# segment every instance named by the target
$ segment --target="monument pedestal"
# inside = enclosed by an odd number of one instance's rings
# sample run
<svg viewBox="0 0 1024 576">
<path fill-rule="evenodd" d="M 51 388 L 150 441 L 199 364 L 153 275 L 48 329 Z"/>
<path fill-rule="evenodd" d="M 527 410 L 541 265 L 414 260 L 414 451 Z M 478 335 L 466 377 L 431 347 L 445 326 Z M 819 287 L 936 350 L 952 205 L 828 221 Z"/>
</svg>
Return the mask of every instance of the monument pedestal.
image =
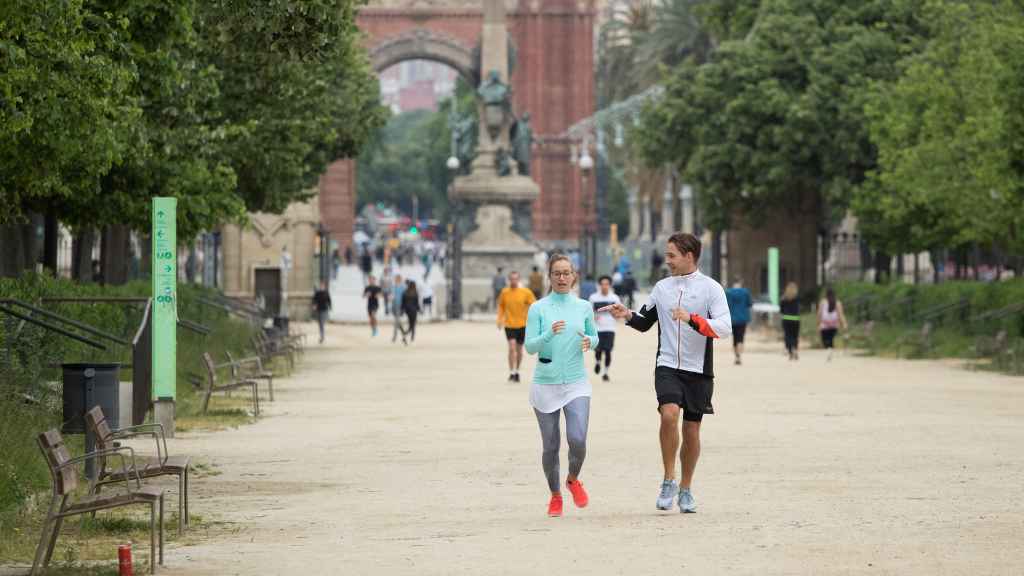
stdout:
<svg viewBox="0 0 1024 576">
<path fill-rule="evenodd" d="M 503 269 L 503 275 L 517 270 L 523 278 L 528 277 L 538 248 L 524 239 L 513 230 L 512 208 L 508 205 L 498 204 L 483 204 L 476 211 L 475 223 L 477 227 L 462 240 L 462 305 L 464 311 L 474 311 L 479 309 L 478 305 L 489 301 L 493 298 L 492 281 L 499 267 Z"/>
</svg>

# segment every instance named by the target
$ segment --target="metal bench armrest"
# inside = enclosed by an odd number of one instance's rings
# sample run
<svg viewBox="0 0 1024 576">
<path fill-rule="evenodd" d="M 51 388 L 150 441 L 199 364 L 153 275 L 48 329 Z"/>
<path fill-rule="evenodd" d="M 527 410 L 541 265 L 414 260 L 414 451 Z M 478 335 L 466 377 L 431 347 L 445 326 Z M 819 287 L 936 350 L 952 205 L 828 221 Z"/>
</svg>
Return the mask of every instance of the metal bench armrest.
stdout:
<svg viewBox="0 0 1024 576">
<path fill-rule="evenodd" d="M 167 447 L 165 429 L 161 423 L 147 423 L 114 430 L 112 434 L 113 438 L 126 438 L 134 436 L 147 435 L 152 435 L 156 444 L 158 460 L 163 463 L 169 455 Z M 161 442 L 164 446 L 161 452 Z"/>
<path fill-rule="evenodd" d="M 76 466 L 89 460 L 104 456 L 111 456 L 116 455 L 120 457 L 121 461 L 121 470 L 127 490 L 132 490 L 129 481 L 129 470 L 124 452 L 129 452 L 128 456 L 131 460 L 131 465 L 130 470 L 134 475 L 136 482 L 136 488 L 141 488 L 141 478 L 136 467 L 134 451 L 131 447 L 123 446 L 104 449 L 88 453 L 82 455 L 71 459 L 56 467 L 56 470 L 61 470 L 70 466 Z M 90 478 L 90 491 L 94 487 L 95 479 Z"/>
</svg>

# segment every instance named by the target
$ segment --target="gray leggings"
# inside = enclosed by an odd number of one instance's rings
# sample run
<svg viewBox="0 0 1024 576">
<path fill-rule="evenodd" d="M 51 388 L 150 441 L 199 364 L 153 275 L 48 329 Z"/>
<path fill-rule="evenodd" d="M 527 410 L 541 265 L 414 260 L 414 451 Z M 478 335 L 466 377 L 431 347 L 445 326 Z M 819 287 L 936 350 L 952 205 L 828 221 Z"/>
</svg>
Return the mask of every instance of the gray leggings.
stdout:
<svg viewBox="0 0 1024 576">
<path fill-rule="evenodd" d="M 586 440 L 589 420 L 590 404 L 590 397 L 578 397 L 567 404 L 559 411 L 544 413 L 534 409 L 540 428 L 543 448 L 542 465 L 552 494 L 560 491 L 559 457 L 560 441 L 560 422 L 559 413 L 564 411 L 566 423 L 566 433 L 569 449 L 569 474 L 576 477 L 580 472 L 586 455 Z"/>
</svg>

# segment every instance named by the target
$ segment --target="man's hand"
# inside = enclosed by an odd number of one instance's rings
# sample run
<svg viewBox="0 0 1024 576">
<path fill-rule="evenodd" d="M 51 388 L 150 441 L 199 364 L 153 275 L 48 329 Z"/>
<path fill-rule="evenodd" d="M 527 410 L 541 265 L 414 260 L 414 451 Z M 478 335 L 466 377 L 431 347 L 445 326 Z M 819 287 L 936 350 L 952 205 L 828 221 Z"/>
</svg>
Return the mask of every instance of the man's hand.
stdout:
<svg viewBox="0 0 1024 576">
<path fill-rule="evenodd" d="M 566 323 L 563 319 L 552 323 L 551 329 L 554 334 L 558 334 L 565 329 Z"/>
<path fill-rule="evenodd" d="M 682 308 L 672 308 L 672 316 L 674 320 L 681 321 L 685 323 L 689 323 L 691 319 L 691 314 Z"/>
<path fill-rule="evenodd" d="M 583 332 L 578 332 L 578 334 L 582 339 L 581 347 L 584 354 L 590 350 L 590 338 L 586 336 Z"/>
<path fill-rule="evenodd" d="M 630 320 L 632 316 L 632 311 L 620 303 L 615 303 L 599 309 L 597 312 L 609 312 L 614 318 Z"/>
</svg>

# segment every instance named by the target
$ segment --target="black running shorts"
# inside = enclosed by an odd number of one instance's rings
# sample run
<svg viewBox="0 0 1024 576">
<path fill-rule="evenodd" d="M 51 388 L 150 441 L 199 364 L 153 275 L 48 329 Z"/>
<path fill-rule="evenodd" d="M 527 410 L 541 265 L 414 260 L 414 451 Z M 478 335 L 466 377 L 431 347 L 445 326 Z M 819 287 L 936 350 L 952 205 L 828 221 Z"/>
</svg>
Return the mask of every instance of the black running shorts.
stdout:
<svg viewBox="0 0 1024 576">
<path fill-rule="evenodd" d="M 520 345 L 525 342 L 526 327 L 521 328 L 505 328 L 505 332 L 507 340 L 514 340 Z"/>
<path fill-rule="evenodd" d="M 701 421 L 704 414 L 714 414 L 714 409 L 712 404 L 713 388 L 713 378 L 704 375 L 662 366 L 657 366 L 655 372 L 655 387 L 659 408 L 666 404 L 677 404 L 683 411 L 685 421 Z"/>
<path fill-rule="evenodd" d="M 733 336 L 733 341 L 734 345 L 739 344 L 743 344 L 745 338 L 746 324 L 732 324 Z"/>
<path fill-rule="evenodd" d="M 615 332 L 606 331 L 604 332 L 598 332 L 599 342 L 596 349 L 611 352 L 614 346 L 615 336 Z"/>
</svg>

